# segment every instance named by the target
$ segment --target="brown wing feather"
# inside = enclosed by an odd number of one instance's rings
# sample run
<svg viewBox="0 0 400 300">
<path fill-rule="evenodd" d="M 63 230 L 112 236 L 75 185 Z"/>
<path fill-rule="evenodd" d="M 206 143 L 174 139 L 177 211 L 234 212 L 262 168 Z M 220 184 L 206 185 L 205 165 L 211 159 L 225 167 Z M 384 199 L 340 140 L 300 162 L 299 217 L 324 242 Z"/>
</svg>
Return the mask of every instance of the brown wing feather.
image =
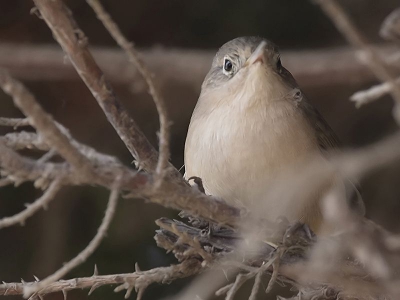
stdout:
<svg viewBox="0 0 400 300">
<path fill-rule="evenodd" d="M 332 129 L 319 112 L 301 93 L 295 80 L 289 71 L 284 68 L 282 68 L 281 76 L 295 89 L 299 89 L 301 99 L 298 99 L 298 105 L 313 128 L 321 151 L 324 153 L 333 149 L 337 149 L 340 145 L 340 141 Z M 346 192 L 350 207 L 355 211 L 363 215 L 365 214 L 365 208 L 363 200 L 362 201 L 361 190 L 359 184 L 346 179 Z"/>
</svg>

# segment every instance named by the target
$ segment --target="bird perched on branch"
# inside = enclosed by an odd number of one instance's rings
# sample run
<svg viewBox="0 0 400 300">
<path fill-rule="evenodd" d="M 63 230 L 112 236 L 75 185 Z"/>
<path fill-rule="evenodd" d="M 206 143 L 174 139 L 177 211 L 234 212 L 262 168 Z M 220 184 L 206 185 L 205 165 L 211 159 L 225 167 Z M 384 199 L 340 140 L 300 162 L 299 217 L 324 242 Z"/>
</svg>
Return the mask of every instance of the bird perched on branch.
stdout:
<svg viewBox="0 0 400 300">
<path fill-rule="evenodd" d="M 202 179 L 206 193 L 223 199 L 228 202 L 254 211 L 262 207 L 264 216 L 271 219 L 283 216 L 292 221 L 303 221 L 317 231 L 322 223 L 322 217 L 319 202 L 324 191 L 320 191 L 305 202 L 294 199 L 281 199 L 277 197 L 268 198 L 268 192 L 276 182 L 276 178 L 293 166 L 300 165 L 312 156 L 320 156 L 325 159 L 325 151 L 338 146 L 337 137 L 318 111 L 307 101 L 291 74 L 282 66 L 278 47 L 271 42 L 259 37 L 240 37 L 226 43 L 220 48 L 202 85 L 201 93 L 191 119 L 185 146 L 185 178 L 196 176 Z M 364 213 L 364 206 L 358 192 L 353 185 L 353 196 L 349 197 L 348 204 L 359 212 Z M 335 178 L 331 185 L 347 181 Z"/>
</svg>

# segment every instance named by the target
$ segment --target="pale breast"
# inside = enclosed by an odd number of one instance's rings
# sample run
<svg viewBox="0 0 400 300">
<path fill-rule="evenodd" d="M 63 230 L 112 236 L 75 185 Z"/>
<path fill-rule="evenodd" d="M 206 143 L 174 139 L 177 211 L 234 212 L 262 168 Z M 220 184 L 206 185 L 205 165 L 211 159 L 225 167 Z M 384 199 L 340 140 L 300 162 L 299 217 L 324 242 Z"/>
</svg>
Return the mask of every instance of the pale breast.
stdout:
<svg viewBox="0 0 400 300">
<path fill-rule="evenodd" d="M 185 151 L 185 157 L 186 177 L 195 176 L 201 177 L 207 193 L 233 203 L 247 206 L 258 201 L 267 201 L 264 197 L 270 182 L 281 172 L 292 165 L 300 162 L 308 157 L 312 152 L 319 152 L 317 143 L 312 129 L 301 113 L 289 101 L 278 101 L 266 106 L 264 110 L 252 111 L 251 106 L 246 111 L 220 106 L 207 115 L 194 118 L 190 126 Z M 281 210 L 276 203 L 272 203 L 268 210 L 273 215 L 275 210 Z"/>
</svg>

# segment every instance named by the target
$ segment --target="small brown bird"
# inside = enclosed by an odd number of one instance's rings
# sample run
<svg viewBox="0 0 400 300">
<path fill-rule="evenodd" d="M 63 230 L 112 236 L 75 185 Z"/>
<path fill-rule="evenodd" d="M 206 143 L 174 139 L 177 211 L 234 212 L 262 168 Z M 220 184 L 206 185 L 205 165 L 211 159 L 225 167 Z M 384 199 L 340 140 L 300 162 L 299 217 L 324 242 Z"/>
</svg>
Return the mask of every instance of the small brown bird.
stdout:
<svg viewBox="0 0 400 300">
<path fill-rule="evenodd" d="M 324 152 L 338 146 L 338 139 L 330 127 L 316 109 L 305 98 L 291 74 L 282 66 L 278 47 L 271 42 L 259 37 L 239 37 L 224 44 L 217 53 L 213 61 L 211 68 L 202 85 L 201 93 L 191 119 L 185 146 L 185 178 L 196 176 L 202 179 L 206 193 L 223 199 L 238 206 L 243 206 L 251 210 L 257 209 L 257 203 L 263 203 L 265 218 L 274 219 L 282 215 L 291 221 L 300 220 L 307 223 L 317 232 L 322 220 L 319 205 L 320 194 L 306 203 L 299 204 L 295 202 L 287 204 L 284 200 L 271 200 L 266 197 L 267 192 L 277 175 L 291 166 L 304 162 L 312 155 L 319 155 L 325 158 Z M 358 192 L 354 187 L 356 198 L 352 197 L 351 205 L 363 214 L 364 206 Z"/>
</svg>

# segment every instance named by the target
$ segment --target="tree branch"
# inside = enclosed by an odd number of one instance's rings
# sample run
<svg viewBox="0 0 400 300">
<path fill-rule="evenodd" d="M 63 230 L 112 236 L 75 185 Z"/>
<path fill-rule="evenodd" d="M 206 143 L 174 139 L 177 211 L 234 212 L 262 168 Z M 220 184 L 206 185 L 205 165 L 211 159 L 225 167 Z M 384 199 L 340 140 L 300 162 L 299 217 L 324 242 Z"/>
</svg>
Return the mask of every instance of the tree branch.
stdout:
<svg viewBox="0 0 400 300">
<path fill-rule="evenodd" d="M 390 92 L 392 87 L 390 83 L 385 82 L 378 85 L 374 86 L 364 91 L 360 91 L 354 94 L 350 99 L 355 102 L 357 107 L 370 102 L 377 99 Z M 400 42 L 400 7 L 386 17 L 382 25 L 380 31 L 380 35 L 384 38 L 396 42 Z M 400 53 L 397 52 L 389 57 L 389 63 L 396 64 L 400 64 Z M 400 86 L 400 77 L 395 80 L 396 85 Z"/>
<path fill-rule="evenodd" d="M 118 44 L 126 53 L 130 61 L 139 71 L 148 85 L 150 94 L 156 106 L 158 113 L 160 126 L 159 141 L 159 155 L 157 165 L 155 171 L 155 179 L 154 188 L 159 188 L 161 185 L 163 180 L 167 173 L 168 162 L 170 154 L 169 149 L 169 138 L 170 134 L 169 129 L 169 121 L 165 102 L 160 93 L 153 80 L 153 76 L 140 57 L 139 53 L 135 48 L 132 43 L 127 40 L 109 14 L 105 10 L 99 0 L 87 0 L 87 2 L 92 8 L 109 33 Z"/>
<path fill-rule="evenodd" d="M 19 127 L 26 126 L 30 126 L 29 120 L 25 118 L 26 119 L 14 118 L 8 118 L 0 117 L 0 126 L 8 126 L 16 128 Z"/>
<path fill-rule="evenodd" d="M 29 297 L 33 294 L 41 294 L 43 289 L 45 289 L 49 284 L 53 283 L 58 280 L 64 276 L 73 269 L 82 263 L 86 261 L 89 256 L 96 250 L 105 236 L 107 231 L 114 216 L 115 210 L 117 205 L 117 201 L 119 196 L 119 190 L 120 178 L 116 180 L 114 189 L 111 191 L 105 215 L 99 228 L 95 236 L 85 248 L 80 253 L 67 263 L 61 268 L 48 277 L 41 281 L 28 286 L 24 286 L 24 297 Z"/>
<path fill-rule="evenodd" d="M 96 174 L 90 161 L 83 155 L 70 143 L 68 139 L 55 124 L 51 116 L 46 113 L 37 102 L 34 96 L 18 81 L 10 77 L 5 70 L 0 70 L 0 85 L 3 90 L 13 98 L 15 104 L 28 118 L 31 124 L 37 129 L 47 142 L 74 167 L 81 172 L 81 176 L 95 178 Z"/>
<path fill-rule="evenodd" d="M 121 181 L 121 189 L 131 191 L 135 191 L 138 196 L 143 192 L 148 184 L 151 184 L 151 176 L 144 173 L 135 172 L 122 165 L 116 164 L 108 164 L 108 160 L 96 167 L 96 178 L 79 176 L 67 163 L 39 162 L 27 157 L 22 156 L 10 148 L 6 146 L 4 141 L 0 137 L 0 166 L 2 169 L 2 175 L 7 176 L 6 181 L 10 180 L 18 184 L 27 181 L 34 181 L 36 187 L 47 188 L 49 182 L 61 177 L 63 178 L 63 184 L 76 185 L 88 184 L 90 185 L 99 184 L 107 188 L 111 189 L 115 178 L 121 174 L 123 174 Z M 96 153 L 91 154 L 96 157 Z"/>
<path fill-rule="evenodd" d="M 201 263 L 198 259 L 185 260 L 180 264 L 157 268 L 146 271 L 138 271 L 131 273 L 107 275 L 98 275 L 96 269 L 93 276 L 80 278 L 76 278 L 68 280 L 62 280 L 49 284 L 40 291 L 39 295 L 45 295 L 57 292 L 62 292 L 66 295 L 68 291 L 76 289 L 84 289 L 90 288 L 89 295 L 96 289 L 105 285 L 113 285 L 117 284 L 122 285 L 119 290 L 126 288 L 133 284 L 142 287 L 147 286 L 153 283 L 163 283 L 172 281 L 177 279 L 191 276 L 198 273 L 201 268 Z M 41 281 L 37 280 L 36 282 L 6 283 L 0 284 L 0 295 L 23 295 L 25 289 L 36 284 Z"/>
<path fill-rule="evenodd" d="M 184 184 L 175 168 L 159 189 L 152 189 L 153 176 L 134 172 L 118 163 L 112 164 L 104 163 L 106 158 L 78 143 L 48 115 L 43 111 L 34 98 L 21 84 L 4 73 L 0 73 L 0 85 L 13 96 L 15 102 L 28 117 L 29 122 L 39 131 L 19 143 L 15 141 L 23 133 L 14 133 L 0 139 L 0 164 L 6 185 L 9 181 L 26 180 L 42 181 L 38 186 L 44 187 L 49 178 L 60 179 L 61 173 L 69 184 L 99 184 L 113 190 L 103 221 L 95 237 L 82 252 L 54 274 L 40 282 L 12 286 L 5 284 L 0 286 L 8 295 L 22 287 L 25 296 L 32 294 L 40 297 L 53 286 L 52 282 L 59 279 L 89 256 L 99 244 L 111 221 L 120 189 L 146 198 L 152 202 L 188 212 L 219 223 L 246 228 L 247 223 L 251 225 L 249 235 L 258 234 L 256 238 L 246 236 L 244 240 L 249 243 L 255 240 L 265 246 L 265 232 L 261 217 L 255 214 L 242 214 L 240 210 L 221 201 L 201 193 Z M 343 248 L 334 247 L 333 260 L 340 258 L 328 273 L 318 269 L 319 273 L 310 269 L 315 261 L 321 263 L 318 259 L 305 253 L 314 241 L 313 235 L 307 230 L 304 235 L 297 236 L 294 231 L 284 231 L 282 241 L 270 254 L 258 257 L 248 254 L 249 260 L 245 261 L 247 274 L 238 276 L 235 282 L 222 290 L 230 300 L 247 278 L 257 278 L 250 298 L 254 298 L 260 285 L 261 274 L 274 268 L 267 292 L 278 277 L 278 268 L 283 275 L 289 275 L 308 287 L 310 282 L 301 282 L 306 278 L 312 278 L 315 284 L 332 286 L 343 293 L 348 292 L 335 277 L 346 266 L 346 257 L 352 256 L 365 264 L 365 269 L 357 265 L 349 267 L 350 273 L 346 278 L 353 279 L 354 273 L 364 276 L 355 283 L 370 290 L 375 289 L 381 293 L 388 291 L 398 296 L 398 277 L 395 271 L 400 263 L 396 256 L 386 255 L 398 250 L 393 238 L 391 248 L 385 236 L 370 229 L 357 218 L 345 213 L 333 214 L 337 211 L 322 211 L 328 216 L 327 221 L 332 220 L 347 229 L 344 235 L 338 237 L 338 245 Z M 70 58 L 72 62 L 124 142 L 145 169 L 151 172 L 163 170 L 169 156 L 161 153 L 161 159 L 157 160 L 157 153 L 122 107 L 88 50 L 85 38 L 61 0 L 34 0 L 54 35 Z M 326 183 L 327 177 L 338 172 L 358 177 L 376 168 L 400 159 L 400 134 L 398 133 L 386 140 L 360 150 L 333 156 L 329 165 L 316 159 L 307 164 L 301 174 L 289 175 L 274 186 L 275 190 L 265 196 L 291 199 L 295 195 L 299 199 Z M 170 232 L 157 241 L 167 249 L 175 251 L 177 258 L 185 260 L 179 265 L 142 272 L 137 269 L 134 277 L 125 277 L 116 291 L 127 289 L 126 298 L 136 288 L 139 299 L 149 284 L 188 276 L 202 271 L 201 261 L 208 263 L 220 255 L 249 250 L 237 246 L 236 240 L 221 250 L 212 243 L 223 243 L 220 235 L 213 240 L 212 231 L 205 238 L 202 230 L 195 230 L 190 233 L 200 234 L 200 238 L 192 239 L 189 233 L 181 230 L 184 226 L 174 222 L 163 225 L 162 229 Z M 37 161 L 21 156 L 13 150 L 28 144 L 34 141 L 37 148 L 50 151 Z M 345 20 L 344 27 L 350 30 L 350 39 L 361 48 L 365 46 L 350 23 Z M 297 270 L 293 262 L 303 264 L 305 256 L 310 259 L 303 266 L 305 271 L 320 275 L 322 278 L 308 277 Z M 55 150 L 67 161 L 63 164 L 48 162 Z M 297 255 L 289 264 L 280 269 L 280 260 L 285 261 L 285 255 Z M 366 280 L 367 271 L 377 275 L 372 284 Z M 114 23 L 109 23 L 111 32 L 122 38 Z M 92 291 L 103 283 L 91 280 Z M 391 280 L 384 286 L 380 285 L 380 277 Z M 380 76 L 386 72 L 384 64 L 376 73 Z M 128 51 L 132 50 L 126 40 L 121 41 Z M 60 281 L 58 286 L 63 292 L 68 290 Z M 90 158 L 90 150 L 99 163 Z M 317 246 L 322 247 L 328 245 L 318 241 Z M 262 232 L 254 231 L 254 227 L 262 228 Z M 101 278 L 115 283 L 116 279 Z M 130 53 L 132 59 L 136 59 L 136 53 Z M 325 282 L 321 282 L 324 276 L 329 279 Z M 258 269 L 252 267 L 257 261 Z M 231 228 L 223 228 L 225 233 Z M 168 138 L 165 131 L 163 138 Z M 92 278 L 99 278 L 96 273 Z M 115 177 L 118 181 L 115 187 Z"/>
<path fill-rule="evenodd" d="M 378 85 L 373 86 L 365 90 L 354 93 L 350 98 L 351 101 L 355 102 L 356 107 L 358 108 L 364 105 L 380 98 L 384 96 L 390 92 L 391 91 L 391 87 L 389 83 L 385 82 Z M 400 78 L 397 78 L 395 82 L 396 82 L 397 85 L 400 85 Z"/>
<path fill-rule="evenodd" d="M 39 10 L 43 18 L 51 30 L 55 38 L 68 56 L 78 73 L 93 95 L 109 120 L 126 146 L 139 163 L 139 166 L 150 172 L 156 170 L 158 153 L 150 143 L 115 95 L 109 83 L 96 63 L 87 46 L 87 39 L 76 23 L 71 13 L 61 0 L 33 0 Z M 176 179 L 181 178 L 179 172 L 171 165 L 169 169 L 171 174 Z"/>
<path fill-rule="evenodd" d="M 49 203 L 54 199 L 57 193 L 62 187 L 63 179 L 62 177 L 54 180 L 40 198 L 36 200 L 31 204 L 27 205 L 27 208 L 19 213 L 18 213 L 13 216 L 0 219 L 0 228 L 8 227 L 20 223 L 18 224 L 24 225 L 25 221 L 30 217 L 34 215 L 40 208 L 46 208 Z"/>
<path fill-rule="evenodd" d="M 368 44 L 365 39 L 338 3 L 334 0 L 316 0 L 325 13 L 333 22 L 339 31 L 340 31 L 350 44 L 359 49 L 360 53 L 357 57 L 367 64 L 368 66 L 378 79 L 383 82 L 387 82 L 390 86 L 390 92 L 395 102 L 398 109 L 394 110 L 394 115 L 397 122 L 400 123 L 400 86 L 397 85 L 394 78 L 390 73 L 387 67 L 375 49 Z"/>
</svg>

